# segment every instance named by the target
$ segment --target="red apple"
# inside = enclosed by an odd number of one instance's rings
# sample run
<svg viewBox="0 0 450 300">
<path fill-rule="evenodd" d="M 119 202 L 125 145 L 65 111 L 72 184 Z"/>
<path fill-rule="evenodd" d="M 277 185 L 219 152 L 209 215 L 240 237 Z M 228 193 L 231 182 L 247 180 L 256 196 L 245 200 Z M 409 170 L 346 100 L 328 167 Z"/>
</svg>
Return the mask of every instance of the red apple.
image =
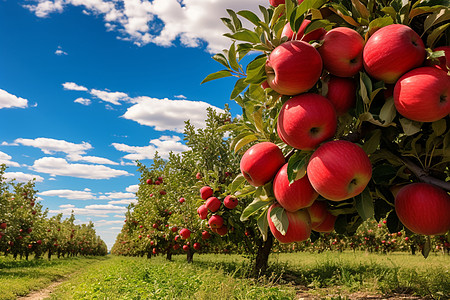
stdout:
<svg viewBox="0 0 450 300">
<path fill-rule="evenodd" d="M 206 202 L 205 204 L 206 208 L 212 212 L 216 212 L 220 208 L 221 204 L 221 201 L 216 197 L 209 197 Z"/>
<path fill-rule="evenodd" d="M 282 243 L 286 243 L 297 242 L 303 241 L 309 238 L 311 231 L 310 217 L 307 211 L 303 209 L 293 212 L 285 211 L 286 214 L 289 221 L 289 225 L 284 236 L 282 233 L 277 230 L 270 216 L 271 211 L 275 208 L 279 207 L 283 209 L 279 204 L 275 203 L 269 207 L 267 216 L 270 229 L 272 233 L 277 240 Z"/>
<path fill-rule="evenodd" d="M 212 229 L 213 231 L 221 236 L 223 236 L 227 234 L 228 232 L 228 228 L 227 226 L 223 226 L 219 228 Z"/>
<path fill-rule="evenodd" d="M 399 77 L 408 71 L 421 65 L 426 57 L 426 53 L 424 44 L 419 35 L 409 26 L 400 24 L 391 24 L 377 30 L 368 40 L 364 48 L 363 55 L 363 59 L 364 67 L 368 74 L 377 80 L 381 80 L 387 83 L 395 83 Z"/>
<path fill-rule="evenodd" d="M 205 200 L 206 200 L 213 195 L 213 189 L 211 187 L 207 186 L 203 186 L 200 190 L 200 194 L 202 199 Z"/>
<path fill-rule="evenodd" d="M 341 201 L 355 196 L 359 194 L 364 190 L 371 178 L 372 172 L 372 168 L 371 163 L 367 155 L 362 148 L 355 144 L 348 141 L 331 141 L 322 145 L 314 152 L 309 161 L 307 168 L 307 173 L 310 181 L 315 190 L 322 196 L 327 199 L 334 201 Z"/>
<path fill-rule="evenodd" d="M 158 225 L 156 223 L 151 226 L 156 229 L 157 227 L 158 229 Z"/>
<path fill-rule="evenodd" d="M 142 237 L 142 235 L 139 235 L 138 238 L 141 239 Z"/>
<path fill-rule="evenodd" d="M 201 173 L 199 171 L 196 175 L 196 179 L 198 180 L 202 179 Z"/>
<path fill-rule="evenodd" d="M 181 204 L 185 202 L 185 198 L 183 197 L 182 196 L 179 200 L 180 205 Z"/>
<path fill-rule="evenodd" d="M 450 229 L 450 197 L 448 193 L 440 188 L 430 184 L 424 183 L 413 183 L 405 186 L 398 192 L 395 201 L 395 209 L 398 217 L 402 224 L 414 233 L 426 235 L 445 235 Z"/>
<path fill-rule="evenodd" d="M 198 251 L 201 249 L 201 244 L 197 242 L 193 244 L 193 248 Z"/>
<path fill-rule="evenodd" d="M 160 185 L 162 183 L 158 180 L 157 180 L 153 183 L 156 185 Z"/>
<path fill-rule="evenodd" d="M 182 229 L 181 229 L 179 233 L 182 239 L 188 239 L 190 237 L 191 233 L 189 229 L 185 228 L 184 228 Z"/>
<path fill-rule="evenodd" d="M 171 231 L 173 232 L 177 232 L 178 230 L 177 226 L 173 226 L 172 228 L 171 226 Z"/>
<path fill-rule="evenodd" d="M 208 210 L 208 208 L 204 204 L 199 207 L 198 206 L 197 212 L 200 218 L 201 219 L 203 220 L 207 218 Z"/>
<path fill-rule="evenodd" d="M 35 242 L 39 245 L 43 244 L 42 243 L 42 240 L 38 240 Z"/>
<path fill-rule="evenodd" d="M 290 40 L 294 39 L 303 41 L 308 42 L 312 40 L 321 40 L 327 31 L 323 28 L 319 28 L 314 30 L 310 32 L 305 35 L 304 33 L 306 28 L 311 22 L 310 20 L 306 19 L 304 19 L 304 20 L 300 26 L 297 34 L 294 33 L 291 28 L 289 21 L 284 27 L 281 36 L 285 36 Z"/>
<path fill-rule="evenodd" d="M 269 0 L 270 5 L 274 7 L 276 7 L 281 4 L 285 4 L 285 0 Z"/>
<path fill-rule="evenodd" d="M 309 181 L 307 175 L 306 175 L 290 184 L 288 178 L 287 169 L 288 163 L 286 163 L 278 172 L 275 177 L 273 183 L 273 190 L 275 197 L 278 202 L 286 211 L 293 212 L 303 208 L 308 207 L 313 204 L 314 200 L 318 197 L 318 193 L 314 190 Z"/>
<path fill-rule="evenodd" d="M 211 235 L 208 231 L 203 231 L 202 234 L 202 239 L 205 240 L 209 239 Z"/>
<path fill-rule="evenodd" d="M 324 68 L 332 74 L 341 77 L 350 77 L 356 75 L 362 68 L 363 64 L 362 55 L 363 57 L 364 40 L 358 32 L 348 27 L 337 27 L 327 32 L 324 36 L 322 45 L 318 49 L 322 59 Z"/>
<path fill-rule="evenodd" d="M 189 249 L 189 246 L 187 245 L 183 245 L 183 249 L 186 253 Z"/>
<path fill-rule="evenodd" d="M 322 69 L 322 60 L 316 49 L 311 45 L 302 41 L 288 41 L 275 48 L 271 53 L 266 63 L 265 69 L 269 86 L 278 93 L 284 95 L 296 95 L 307 91 L 315 85 L 321 75 Z"/>
<path fill-rule="evenodd" d="M 153 183 L 152 179 L 147 179 L 146 182 L 148 184 L 152 184 Z"/>
<path fill-rule="evenodd" d="M 162 190 L 159 191 L 160 195 L 166 195 L 166 191 Z"/>
<path fill-rule="evenodd" d="M 439 51 L 444 51 L 444 56 L 438 57 L 438 64 L 434 64 L 429 61 L 428 60 L 426 64 L 428 67 L 428 65 L 436 67 L 443 70 L 444 71 L 448 71 L 450 68 L 450 46 L 440 46 L 442 47 L 438 47 L 433 50 L 434 52 Z"/>
<path fill-rule="evenodd" d="M 2 229 L 6 229 L 7 228 L 7 224 L 8 223 L 4 222 L 0 224 L 0 228 Z"/>
<path fill-rule="evenodd" d="M 311 206 L 307 208 L 307 210 L 310 215 L 312 228 L 319 226 L 324 221 L 328 214 L 327 205 L 326 201 L 321 201 L 317 200 L 319 201 L 314 201 L 314 202 Z"/>
<path fill-rule="evenodd" d="M 224 199 L 223 203 L 225 204 L 223 205 L 229 209 L 233 209 L 238 205 L 238 201 L 236 196 L 232 195 L 227 195 Z"/>
<path fill-rule="evenodd" d="M 279 169 L 285 162 L 284 156 L 280 148 L 276 144 L 269 142 L 261 142 L 250 147 L 243 155 L 240 162 L 240 169 L 244 177 L 248 182 L 250 184 L 254 186 L 262 186 L 273 179 L 273 178 Z"/>
<path fill-rule="evenodd" d="M 212 215 L 208 221 L 209 226 L 214 229 L 215 229 L 219 228 L 223 226 L 224 221 L 222 217 L 223 216 L 217 215 Z"/>
<path fill-rule="evenodd" d="M 322 142 L 334 136 L 336 130 L 337 124 L 336 112 L 331 102 L 323 96 L 313 93 L 306 93 L 293 97 L 285 102 L 281 109 L 278 117 L 277 128 L 278 134 L 285 143 L 295 148 L 303 150 L 312 150 Z"/>
<path fill-rule="evenodd" d="M 339 77 L 331 75 L 327 83 L 327 93 L 325 96 L 333 105 L 336 111 L 337 116 L 341 116 L 347 112 L 353 107 L 355 106 L 357 85 L 354 79 L 350 77 Z"/>
<path fill-rule="evenodd" d="M 396 83 L 394 89 L 394 101 L 397 111 L 402 115 L 410 120 L 422 122 L 433 122 L 441 119 L 447 116 L 450 112 L 450 78 L 445 71 L 434 67 L 421 67 L 412 70 L 403 75 Z"/>
<path fill-rule="evenodd" d="M 179 250 L 180 249 L 180 245 L 178 244 L 176 244 L 172 246 L 175 251 Z"/>
<path fill-rule="evenodd" d="M 325 218 L 321 224 L 314 226 L 312 226 L 312 230 L 316 231 L 317 232 L 324 232 L 322 233 L 332 232 L 334 229 L 335 222 L 337 218 L 337 216 L 335 216 L 329 212 L 327 210 L 325 217 Z"/>
</svg>

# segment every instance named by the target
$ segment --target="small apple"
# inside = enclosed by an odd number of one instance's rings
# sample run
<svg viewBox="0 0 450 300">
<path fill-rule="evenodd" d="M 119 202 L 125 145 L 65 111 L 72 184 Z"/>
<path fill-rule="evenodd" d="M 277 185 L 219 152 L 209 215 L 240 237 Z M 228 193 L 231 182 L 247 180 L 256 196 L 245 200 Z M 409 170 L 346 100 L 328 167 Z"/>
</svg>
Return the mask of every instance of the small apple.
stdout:
<svg viewBox="0 0 450 300">
<path fill-rule="evenodd" d="M 179 200 L 180 205 L 181 204 L 185 202 L 185 198 L 183 197 L 182 196 Z"/>
<path fill-rule="evenodd" d="M 439 57 L 437 58 L 438 64 L 433 64 L 433 62 L 427 61 L 426 64 L 428 66 L 433 66 L 443 70 L 444 71 L 448 71 L 450 68 L 450 46 L 443 46 L 433 49 L 434 52 L 439 51 L 444 51 L 444 56 Z"/>
<path fill-rule="evenodd" d="M 182 229 L 181 229 L 179 233 L 182 239 L 188 239 L 190 237 L 191 233 L 189 229 L 185 228 L 184 228 Z"/>
<path fill-rule="evenodd" d="M 322 142 L 334 136 L 337 126 L 337 119 L 335 110 L 332 103 L 326 98 L 320 95 L 313 93 L 306 93 L 293 97 L 285 102 L 282 107 L 278 116 L 277 127 L 278 134 L 285 143 L 295 148 L 303 150 L 312 150 Z"/>
<path fill-rule="evenodd" d="M 240 161 L 240 169 L 244 177 L 248 182 L 250 184 L 257 187 L 262 186 L 273 179 L 273 178 L 279 169 L 285 162 L 284 156 L 280 148 L 276 144 L 269 142 L 262 142 L 252 146 L 245 152 Z"/>
<path fill-rule="evenodd" d="M 336 111 L 337 116 L 341 116 L 355 106 L 356 100 L 356 93 L 357 87 L 356 83 L 354 79 L 350 77 L 339 77 L 331 75 L 327 83 L 327 93 L 325 96 L 333 105 Z"/>
<path fill-rule="evenodd" d="M 205 200 L 206 200 L 213 195 L 213 189 L 211 187 L 207 186 L 203 186 L 200 190 L 200 194 L 202 199 Z"/>
<path fill-rule="evenodd" d="M 187 245 L 183 245 L 183 249 L 186 253 L 188 251 L 190 247 Z"/>
<path fill-rule="evenodd" d="M 6 229 L 7 227 L 7 223 L 5 222 L 1 223 L 0 224 L 0 228 L 2 229 Z"/>
<path fill-rule="evenodd" d="M 201 244 L 197 242 L 193 244 L 193 248 L 198 251 L 201 249 Z"/>
<path fill-rule="evenodd" d="M 326 33 L 327 31 L 323 28 L 319 28 L 312 31 L 306 34 L 304 34 L 306 28 L 311 22 L 310 20 L 306 19 L 305 18 L 300 26 L 297 34 L 294 33 L 291 28 L 289 21 L 284 27 L 281 35 L 282 37 L 286 36 L 289 40 L 295 39 L 296 40 L 300 40 L 306 42 L 308 42 L 314 40 L 321 40 Z"/>
<path fill-rule="evenodd" d="M 202 179 L 201 173 L 199 171 L 196 175 L 196 179 L 198 180 Z"/>
<path fill-rule="evenodd" d="M 211 235 L 208 231 L 203 231 L 202 234 L 202 239 L 205 240 L 209 239 Z"/>
<path fill-rule="evenodd" d="M 42 243 L 42 240 L 38 240 L 35 242 L 39 245 L 43 244 Z"/>
<path fill-rule="evenodd" d="M 409 26 L 401 24 L 392 24 L 381 28 L 371 35 L 366 44 L 363 51 L 363 62 L 366 72 L 371 76 L 377 80 L 381 80 L 387 83 L 395 83 L 401 75 L 414 68 L 421 66 L 425 59 L 426 53 L 424 44 L 419 35 Z"/>
<path fill-rule="evenodd" d="M 349 141 L 340 140 L 338 141 L 333 141 L 322 144 L 313 154 L 310 159 L 307 168 L 307 173 L 312 186 L 320 195 L 327 199 L 334 201 L 340 201 L 351 198 L 359 194 L 364 190 L 371 178 L 372 174 L 372 168 L 371 163 L 367 155 L 361 147 Z"/>
<path fill-rule="evenodd" d="M 153 183 L 156 185 L 160 185 L 162 183 L 158 180 L 157 180 Z"/>
<path fill-rule="evenodd" d="M 421 122 L 433 122 L 441 119 L 447 116 L 450 112 L 450 76 L 448 76 L 446 71 L 433 67 L 421 67 L 412 70 L 401 76 L 395 85 L 394 90 L 394 103 L 397 110 L 401 115 L 411 120 Z"/>
<path fill-rule="evenodd" d="M 160 192 L 160 195 L 166 195 L 166 191 L 164 190 L 160 190 L 159 194 Z"/>
<path fill-rule="evenodd" d="M 314 226 L 312 226 L 312 230 L 316 231 L 317 232 L 321 232 L 325 233 L 332 232 L 334 229 L 335 222 L 337 218 L 337 216 L 335 216 L 329 212 L 327 210 L 325 217 L 325 218 L 321 224 Z"/>
<path fill-rule="evenodd" d="M 177 226 L 173 226 L 172 228 L 171 226 L 171 231 L 173 232 L 177 232 L 178 231 L 178 227 Z"/>
<path fill-rule="evenodd" d="M 288 163 L 286 163 L 278 172 L 275 177 L 273 183 L 273 189 L 274 195 L 279 204 L 287 211 L 294 212 L 300 209 L 311 206 L 316 198 L 318 197 L 318 193 L 314 190 L 310 183 L 307 174 L 301 178 L 296 180 L 292 183 L 289 182 L 287 171 Z"/>
<path fill-rule="evenodd" d="M 362 69 L 363 63 L 363 56 L 364 40 L 358 32 L 348 27 L 336 27 L 325 34 L 323 38 L 323 44 L 318 49 L 322 59 L 324 68 L 332 74 L 336 76 L 345 77 L 350 77 L 355 75 Z"/>
<path fill-rule="evenodd" d="M 398 217 L 402 224 L 414 233 L 426 235 L 445 235 L 450 229 L 450 197 L 448 193 L 439 187 L 426 183 L 413 183 L 405 186 L 398 192 L 395 201 L 395 210 Z"/>
<path fill-rule="evenodd" d="M 274 7 L 276 7 L 281 4 L 285 4 L 285 0 L 269 0 L 270 5 Z"/>
<path fill-rule="evenodd" d="M 199 206 L 197 210 L 197 212 L 200 218 L 201 219 L 203 220 L 207 218 L 208 210 L 208 208 L 204 204 L 200 206 Z"/>
<path fill-rule="evenodd" d="M 206 208 L 212 212 L 216 212 L 220 208 L 221 204 L 221 201 L 216 197 L 209 197 L 206 202 L 205 204 Z"/>
<path fill-rule="evenodd" d="M 150 178 L 146 180 L 146 183 L 150 185 L 151 184 L 153 183 L 152 178 L 151 180 Z"/>
<path fill-rule="evenodd" d="M 284 95 L 296 95 L 307 91 L 313 87 L 317 82 L 322 72 L 322 60 L 318 51 L 311 45 L 302 41 L 288 41 L 276 47 L 270 54 L 265 66 L 265 69 L 269 86 L 278 93 Z"/>
<path fill-rule="evenodd" d="M 213 231 L 221 236 L 223 236 L 227 234 L 228 232 L 228 227 L 226 226 L 220 226 L 222 227 L 213 229 Z"/>
<path fill-rule="evenodd" d="M 227 195 L 224 199 L 223 203 L 225 207 L 229 209 L 233 209 L 238 205 L 238 201 L 236 196 L 232 195 Z"/>
<path fill-rule="evenodd" d="M 270 216 L 272 210 L 277 207 L 284 209 L 277 203 L 273 203 L 269 208 L 267 216 L 269 227 L 272 233 L 277 240 L 281 243 L 285 243 L 298 242 L 306 240 L 310 237 L 311 231 L 310 217 L 307 211 L 303 209 L 293 212 L 285 211 L 289 224 L 285 235 L 278 231 L 273 222 Z"/>
<path fill-rule="evenodd" d="M 222 217 L 223 216 L 217 215 L 212 215 L 208 221 L 209 226 L 214 229 L 215 229 L 219 228 L 223 226 L 224 221 Z"/>
<path fill-rule="evenodd" d="M 325 219 L 327 215 L 328 211 L 327 209 L 327 205 L 326 201 L 316 200 L 309 208 L 308 206 L 307 210 L 310 215 L 311 221 L 311 226 L 312 228 L 316 227 L 322 223 Z"/>
</svg>

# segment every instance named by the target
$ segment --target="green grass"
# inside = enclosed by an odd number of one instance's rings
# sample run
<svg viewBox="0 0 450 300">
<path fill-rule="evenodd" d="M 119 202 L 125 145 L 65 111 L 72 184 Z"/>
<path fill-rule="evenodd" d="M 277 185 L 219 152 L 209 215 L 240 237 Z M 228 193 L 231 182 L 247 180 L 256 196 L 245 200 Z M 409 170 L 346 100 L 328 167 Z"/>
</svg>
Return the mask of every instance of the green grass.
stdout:
<svg viewBox="0 0 450 300">
<path fill-rule="evenodd" d="M 87 264 L 105 260 L 105 257 L 81 257 L 54 259 L 50 261 L 43 259 L 36 260 L 32 259 L 28 261 L 26 260 L 15 260 L 11 257 L 0 257 L 0 277 L 1 287 L 0 300 L 14 299 L 18 296 L 22 296 L 27 295 L 30 291 L 37 290 L 44 288 L 54 281 L 64 277 L 82 268 Z"/>
</svg>

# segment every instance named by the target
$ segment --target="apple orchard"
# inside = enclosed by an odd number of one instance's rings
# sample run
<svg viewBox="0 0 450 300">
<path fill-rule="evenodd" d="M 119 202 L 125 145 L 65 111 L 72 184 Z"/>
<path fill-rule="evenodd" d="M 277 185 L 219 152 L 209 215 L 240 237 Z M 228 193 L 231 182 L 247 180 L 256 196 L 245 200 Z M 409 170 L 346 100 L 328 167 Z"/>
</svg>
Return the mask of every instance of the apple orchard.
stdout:
<svg viewBox="0 0 450 300">
<path fill-rule="evenodd" d="M 421 250 L 426 258 L 431 250 L 449 251 L 450 209 L 450 90 L 449 1 L 309 0 L 270 0 L 267 6 L 235 12 L 230 9 L 222 20 L 228 31 L 224 35 L 230 39 L 230 48 L 212 57 L 222 69 L 206 77 L 203 81 L 235 79 L 230 87 L 230 98 L 242 107 L 242 115 L 233 119 L 227 106 L 222 114 L 209 109 L 205 128 L 198 129 L 186 120 L 184 139 L 189 150 L 179 154 L 171 153 L 167 161 L 156 155 L 150 167 L 137 162 L 141 174 L 136 204 L 129 205 L 124 225 L 112 249 L 113 254 L 143 256 L 187 254 L 188 263 L 193 260 L 194 253 L 240 253 L 250 258 L 255 277 L 267 268 L 269 254 L 274 251 L 324 250 L 411 251 Z"/>
</svg>

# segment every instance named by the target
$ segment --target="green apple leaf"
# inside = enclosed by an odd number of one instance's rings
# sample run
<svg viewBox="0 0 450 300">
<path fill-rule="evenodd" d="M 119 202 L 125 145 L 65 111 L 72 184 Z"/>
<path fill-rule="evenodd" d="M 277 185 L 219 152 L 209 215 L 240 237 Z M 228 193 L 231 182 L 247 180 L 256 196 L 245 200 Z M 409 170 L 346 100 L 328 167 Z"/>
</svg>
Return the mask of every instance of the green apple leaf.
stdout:
<svg viewBox="0 0 450 300">
<path fill-rule="evenodd" d="M 232 19 L 226 18 L 221 18 L 222 21 L 225 25 L 226 26 L 232 31 L 230 32 L 235 32 L 236 30 L 236 29 L 233 24 L 231 20 Z"/>
<path fill-rule="evenodd" d="M 212 57 L 215 61 L 216 61 L 222 64 L 223 65 L 228 69 L 230 68 L 230 64 L 229 66 L 227 59 L 224 54 L 220 53 L 216 54 Z"/>
<path fill-rule="evenodd" d="M 234 40 L 244 41 L 247 42 L 254 43 L 259 43 L 260 41 L 260 39 L 258 35 L 254 32 L 247 29 L 242 28 L 237 31 L 233 33 L 225 33 L 224 36 L 228 37 Z"/>
<path fill-rule="evenodd" d="M 243 221 L 247 221 L 249 217 L 255 214 L 262 209 L 262 208 L 267 207 L 273 203 L 269 202 L 260 200 L 262 199 L 257 198 L 247 206 L 242 213 L 240 217 L 240 220 Z"/>
<path fill-rule="evenodd" d="M 266 241 L 267 240 L 269 224 L 268 225 L 267 214 L 267 209 L 265 209 L 261 215 L 257 218 L 257 224 L 258 228 L 260 231 L 264 241 Z"/>
<path fill-rule="evenodd" d="M 379 29 L 385 26 L 393 24 L 394 22 L 393 18 L 390 16 L 384 16 L 386 17 L 381 17 L 373 20 L 369 23 L 369 27 L 368 32 L 369 36 Z"/>
<path fill-rule="evenodd" d="M 369 189 L 367 187 L 362 193 L 354 197 L 355 199 L 355 205 L 358 213 L 362 219 L 363 221 L 373 217 L 374 215 L 374 205 L 372 197 Z"/>
<path fill-rule="evenodd" d="M 413 121 L 406 118 L 402 118 L 399 120 L 405 134 L 409 136 L 413 135 L 420 131 L 421 129 L 422 123 L 420 122 Z"/>
<path fill-rule="evenodd" d="M 396 116 L 397 112 L 394 104 L 394 100 L 393 97 L 389 97 L 385 102 L 380 111 L 379 117 L 382 122 L 383 120 L 383 125 L 387 126 L 392 123 L 392 122 Z"/>
<path fill-rule="evenodd" d="M 270 212 L 270 217 L 273 223 L 276 228 L 283 236 L 286 235 L 288 229 L 289 223 L 285 210 L 281 207 L 280 206 L 276 207 L 273 207 Z"/>
<path fill-rule="evenodd" d="M 371 154 L 375 152 L 378 148 L 380 144 L 381 138 L 381 130 L 379 129 L 377 129 L 373 131 L 369 139 L 366 141 L 365 142 L 362 147 L 364 151 L 368 154 Z"/>
<path fill-rule="evenodd" d="M 422 254 L 424 258 L 427 258 L 429 254 L 431 251 L 431 240 L 430 236 L 426 236 L 426 240 L 423 246 L 422 250 Z"/>
<path fill-rule="evenodd" d="M 359 92 L 362 99 L 365 104 L 369 104 L 370 102 L 369 94 L 370 96 L 372 92 L 372 83 L 368 75 L 364 72 L 360 72 L 360 90 Z"/>
<path fill-rule="evenodd" d="M 306 28 L 304 34 L 306 34 L 320 28 L 323 28 L 328 31 L 331 30 L 335 23 L 333 23 L 328 20 L 324 19 L 319 19 L 321 20 L 314 20 L 309 23 Z"/>
<path fill-rule="evenodd" d="M 241 92 L 245 90 L 245 88 L 249 85 L 245 82 L 245 78 L 241 78 L 236 81 L 236 82 L 233 90 L 230 96 L 230 99 L 235 99 Z"/>
<path fill-rule="evenodd" d="M 372 173 L 372 178 L 376 185 L 386 184 L 385 185 L 389 183 L 392 179 L 396 177 L 397 171 L 395 167 L 390 164 L 382 164 L 374 167 Z"/>
<path fill-rule="evenodd" d="M 369 10 L 367 9 L 365 5 L 358 0 L 352 0 L 353 7 L 357 10 L 361 17 L 365 19 L 369 18 L 370 14 Z"/>
<path fill-rule="evenodd" d="M 231 72 L 228 70 L 222 70 L 208 75 L 201 83 L 202 84 L 207 82 L 210 81 L 218 79 L 232 76 Z"/>
<path fill-rule="evenodd" d="M 255 59 L 247 65 L 247 77 L 245 81 L 246 83 L 253 84 L 259 84 L 263 82 L 266 78 L 265 69 L 265 64 L 267 60 L 267 58 L 265 55 L 261 55 Z"/>
<path fill-rule="evenodd" d="M 237 197 L 243 197 L 248 196 L 255 193 L 256 189 L 254 186 L 248 185 L 246 186 L 240 190 L 239 190 L 233 194 Z"/>
<path fill-rule="evenodd" d="M 432 123 L 432 127 L 433 131 L 436 136 L 439 136 L 444 134 L 447 128 L 446 124 L 446 120 L 445 119 L 441 119 Z"/>
<path fill-rule="evenodd" d="M 440 26 L 432 31 L 427 38 L 427 46 L 431 48 L 433 48 L 434 44 L 447 29 L 448 28 L 450 27 L 450 22 Z"/>
<path fill-rule="evenodd" d="M 233 70 L 238 71 L 240 70 L 240 67 L 237 61 L 236 52 L 235 42 L 234 44 L 233 42 L 229 49 L 228 54 L 228 60 L 230 65 Z"/>
<path fill-rule="evenodd" d="M 248 135 L 239 140 L 236 144 L 234 148 L 234 152 L 237 153 L 241 148 L 250 143 L 258 140 L 258 138 L 256 135 L 252 134 L 253 135 Z"/>
<path fill-rule="evenodd" d="M 237 175 L 229 186 L 229 191 L 230 193 L 234 193 L 242 184 L 246 182 L 246 180 L 242 173 L 238 174 L 240 175 Z"/>
<path fill-rule="evenodd" d="M 246 10 L 241 10 L 243 11 L 239 11 L 237 14 L 243 17 L 248 20 L 252 23 L 257 26 L 260 26 L 260 24 L 259 24 L 261 21 L 258 16 L 254 13 L 250 11 Z"/>
<path fill-rule="evenodd" d="M 228 9 L 226 10 L 232 19 L 235 29 L 238 30 L 242 28 L 242 24 L 241 22 L 234 11 L 230 9 Z"/>
<path fill-rule="evenodd" d="M 303 151 L 297 151 L 290 157 L 288 162 L 287 171 L 288 179 L 290 184 L 306 175 L 306 166 L 310 156 L 310 153 Z"/>
<path fill-rule="evenodd" d="M 439 10 L 428 16 L 427 17 L 424 22 L 424 33 L 430 29 L 432 27 L 437 24 L 450 20 L 450 16 L 449 9 L 443 8 Z"/>
</svg>

